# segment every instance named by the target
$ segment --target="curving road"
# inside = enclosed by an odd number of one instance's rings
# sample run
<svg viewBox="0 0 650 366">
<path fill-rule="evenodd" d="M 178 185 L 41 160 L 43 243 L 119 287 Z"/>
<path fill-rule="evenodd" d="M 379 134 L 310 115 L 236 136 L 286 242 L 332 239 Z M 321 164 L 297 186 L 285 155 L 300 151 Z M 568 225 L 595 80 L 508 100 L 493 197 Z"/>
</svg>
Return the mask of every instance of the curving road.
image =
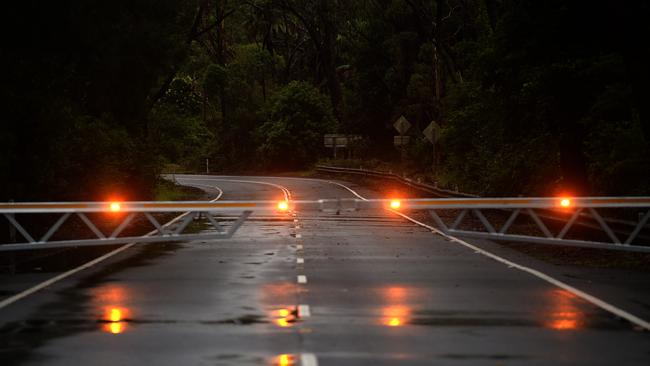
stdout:
<svg viewBox="0 0 650 366">
<path fill-rule="evenodd" d="M 255 215 L 231 240 L 130 248 L 105 261 L 0 310 L 0 358 L 2 365 L 145 365 L 447 365 L 646 365 L 650 363 L 650 336 L 632 324 L 566 290 L 437 235 L 390 212 L 359 213 L 339 215 L 298 211 L 295 216 L 276 218 Z M 225 200 L 282 199 L 288 193 L 292 199 L 352 198 L 354 192 L 364 197 L 376 197 L 376 193 L 343 181 L 343 185 L 315 179 L 181 175 L 174 178 L 181 184 L 197 186 Z M 30 279 L 18 276 L 11 280 L 31 284 Z"/>
</svg>

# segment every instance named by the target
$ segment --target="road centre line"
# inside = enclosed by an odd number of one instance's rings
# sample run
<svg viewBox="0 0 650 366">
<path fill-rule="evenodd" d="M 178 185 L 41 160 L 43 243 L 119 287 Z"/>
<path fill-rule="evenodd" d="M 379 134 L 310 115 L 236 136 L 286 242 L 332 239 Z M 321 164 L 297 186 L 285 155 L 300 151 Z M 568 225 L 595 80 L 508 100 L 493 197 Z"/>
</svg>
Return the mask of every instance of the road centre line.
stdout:
<svg viewBox="0 0 650 366">
<path fill-rule="evenodd" d="M 395 210 L 389 210 L 415 224 L 426 228 L 456 243 L 464 246 L 498 262 L 505 264 L 510 268 L 515 268 L 534 276 L 546 282 L 565 290 L 582 299 L 606 311 L 626 320 L 635 325 L 650 332 L 650 322 L 647 321 L 601 299 L 589 294 L 570 285 L 540 271 L 516 263 L 473 245 L 453 236 L 444 233 L 436 228 L 421 222 Z M 352 189 L 340 183 L 332 181 L 326 181 L 332 184 L 337 185 L 347 190 L 360 199 L 365 201 L 367 199 L 356 192 Z"/>
<path fill-rule="evenodd" d="M 311 316 L 310 308 L 309 305 L 301 304 L 299 306 L 298 304 L 297 313 L 299 318 L 307 318 Z"/>
<path fill-rule="evenodd" d="M 304 258 L 297 258 L 296 261 L 297 264 L 304 264 Z"/>
<path fill-rule="evenodd" d="M 300 355 L 300 365 L 303 366 L 318 366 L 318 362 L 316 357 L 314 354 L 310 353 L 304 353 Z"/>
<path fill-rule="evenodd" d="M 0 302 L 0 310 L 24 298 L 58 282 L 71 276 L 81 271 L 89 268 L 128 249 L 134 246 L 137 243 L 128 243 L 108 253 L 54 277 L 31 287 Z M 190 213 L 188 212 L 178 216 L 163 225 L 163 227 L 167 227 L 175 223 Z M 209 202 L 214 202 L 220 199 L 223 194 L 223 190 L 216 186 L 207 186 L 209 187 L 217 189 L 219 193 L 216 198 Z M 154 230 L 142 236 L 145 237 L 151 236 L 158 231 Z M 204 187 L 208 185 L 200 185 Z"/>
<path fill-rule="evenodd" d="M 307 277 L 304 275 L 298 275 L 297 278 L 297 282 L 300 284 L 306 284 L 307 282 Z"/>
<path fill-rule="evenodd" d="M 218 178 L 213 178 L 210 176 L 206 176 L 206 178 L 176 178 L 179 182 L 187 180 L 194 180 L 203 181 L 208 180 L 225 182 L 244 183 L 265 185 L 274 187 L 280 189 L 283 193 L 284 197 L 286 201 L 291 201 L 291 194 L 289 190 L 284 186 L 268 182 L 248 180 L 238 180 Z"/>
</svg>

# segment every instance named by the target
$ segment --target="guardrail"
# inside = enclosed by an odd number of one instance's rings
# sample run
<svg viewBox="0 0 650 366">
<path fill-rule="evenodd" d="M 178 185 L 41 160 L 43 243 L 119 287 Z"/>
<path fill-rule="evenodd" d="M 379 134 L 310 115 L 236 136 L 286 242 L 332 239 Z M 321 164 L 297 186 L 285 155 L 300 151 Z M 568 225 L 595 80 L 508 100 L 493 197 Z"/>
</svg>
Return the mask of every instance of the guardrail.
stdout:
<svg viewBox="0 0 650 366">
<path fill-rule="evenodd" d="M 375 177 L 380 178 L 390 179 L 420 190 L 434 194 L 441 197 L 457 197 L 478 198 L 479 196 L 451 190 L 440 188 L 436 186 L 407 178 L 391 172 L 386 172 L 363 169 L 335 167 L 331 166 L 317 165 L 316 168 L 319 171 L 324 172 L 344 174 L 351 174 Z"/>
</svg>

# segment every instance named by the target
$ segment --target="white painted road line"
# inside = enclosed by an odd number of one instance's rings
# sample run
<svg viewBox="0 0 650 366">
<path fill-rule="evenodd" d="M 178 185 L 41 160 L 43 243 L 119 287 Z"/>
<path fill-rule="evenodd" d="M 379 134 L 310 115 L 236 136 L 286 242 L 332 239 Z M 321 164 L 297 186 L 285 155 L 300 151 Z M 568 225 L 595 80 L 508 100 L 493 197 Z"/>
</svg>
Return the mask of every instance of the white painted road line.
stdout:
<svg viewBox="0 0 650 366">
<path fill-rule="evenodd" d="M 128 249 L 134 246 L 136 243 L 128 243 L 110 252 L 81 265 L 77 267 L 38 284 L 30 288 L 1 301 L 0 302 L 0 310 L 24 298 L 56 283 L 81 271 L 89 268 Z M 184 213 L 174 218 L 162 226 L 165 228 L 175 223 L 190 213 Z M 200 184 L 196 185 L 210 187 L 215 189 L 219 192 L 216 198 L 209 202 L 214 202 L 220 199 L 223 194 L 223 190 L 216 186 L 211 186 Z M 145 237 L 150 236 L 158 232 L 154 230 L 142 236 Z"/>
<path fill-rule="evenodd" d="M 318 362 L 316 357 L 314 354 L 310 353 L 304 353 L 300 355 L 300 365 L 303 366 L 318 366 Z"/>
<path fill-rule="evenodd" d="M 299 244 L 296 246 L 297 251 L 298 250 L 303 250 L 303 245 Z"/>
<path fill-rule="evenodd" d="M 304 264 L 304 258 L 297 258 L 296 261 L 297 264 Z"/>
<path fill-rule="evenodd" d="M 309 305 L 298 305 L 298 310 L 297 310 L 299 319 L 300 318 L 306 318 L 311 316 L 310 308 Z"/>
<path fill-rule="evenodd" d="M 299 239 L 300 238 L 302 238 L 302 235 L 300 234 L 296 234 L 296 236 L 295 237 Z"/>
<path fill-rule="evenodd" d="M 271 186 L 279 189 L 282 191 L 286 201 L 291 201 L 291 194 L 289 190 L 285 187 L 277 184 L 267 182 L 259 181 L 247 180 L 229 179 L 221 177 L 217 177 L 205 176 L 205 178 L 201 177 L 202 178 L 180 178 L 181 180 L 208 181 L 219 181 L 226 182 L 243 183 L 264 185 Z"/>
<path fill-rule="evenodd" d="M 306 284 L 307 282 L 307 277 L 304 275 L 298 275 L 297 278 L 297 282 L 300 284 Z"/>
<path fill-rule="evenodd" d="M 616 316 L 627 320 L 631 323 L 646 330 L 650 330 L 650 322 L 647 321 L 594 296 L 580 290 L 568 284 L 535 269 L 518 264 L 475 246 L 460 239 L 442 232 L 436 228 L 421 222 L 394 210 L 390 210 L 398 215 L 418 225 L 426 228 L 456 243 L 464 246 L 475 251 L 475 253 L 481 254 L 487 257 L 504 264 L 511 268 L 515 268 L 534 276 L 544 281 L 567 291 Z M 342 184 L 336 182 L 328 181 L 328 182 L 344 188 L 362 200 L 367 200 L 352 189 Z"/>
</svg>

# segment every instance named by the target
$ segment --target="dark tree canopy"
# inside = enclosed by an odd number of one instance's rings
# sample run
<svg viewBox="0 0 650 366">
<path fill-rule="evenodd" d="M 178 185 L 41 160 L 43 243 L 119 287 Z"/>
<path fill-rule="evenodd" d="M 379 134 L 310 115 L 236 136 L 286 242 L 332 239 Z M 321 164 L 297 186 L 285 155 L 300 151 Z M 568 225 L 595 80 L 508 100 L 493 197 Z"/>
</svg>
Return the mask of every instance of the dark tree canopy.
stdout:
<svg viewBox="0 0 650 366">
<path fill-rule="evenodd" d="M 361 160 L 379 159 L 397 164 L 401 154 L 392 146 L 393 122 L 402 114 L 413 124 L 406 162 L 402 167 L 449 186 L 481 194 L 549 194 L 562 191 L 578 194 L 648 194 L 650 187 L 650 128 L 648 104 L 649 5 L 646 1 L 524 0 L 249 0 L 136 0 L 92 1 L 14 1 L 3 6 L 1 99 L 3 104 L 0 169 L 11 178 L 0 180 L 1 200 L 72 199 L 102 199 L 116 191 L 128 197 L 148 198 L 162 171 L 202 171 L 207 158 L 216 172 L 304 169 L 329 153 L 322 145 L 323 133 L 362 134 Z M 434 158 L 421 132 L 433 119 L 443 128 Z"/>
</svg>

